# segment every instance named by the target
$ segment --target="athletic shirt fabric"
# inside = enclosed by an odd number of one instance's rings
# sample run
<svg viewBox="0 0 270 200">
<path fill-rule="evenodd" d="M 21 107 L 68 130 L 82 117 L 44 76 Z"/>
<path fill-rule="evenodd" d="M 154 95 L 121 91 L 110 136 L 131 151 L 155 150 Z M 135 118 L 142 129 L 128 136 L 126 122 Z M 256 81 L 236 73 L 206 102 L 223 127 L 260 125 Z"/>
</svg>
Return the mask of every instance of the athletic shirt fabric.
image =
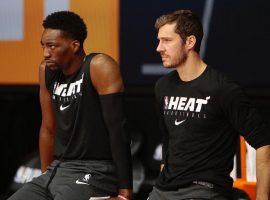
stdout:
<svg viewBox="0 0 270 200">
<path fill-rule="evenodd" d="M 223 194 L 229 196 L 232 188 L 232 179 L 229 175 L 233 167 L 233 157 L 236 152 L 236 148 L 239 134 L 243 135 L 247 142 L 256 149 L 264 145 L 270 144 L 269 130 L 240 87 L 231 80 L 211 67 L 207 66 L 203 73 L 197 78 L 191 81 L 186 82 L 182 81 L 176 70 L 158 80 L 156 84 L 155 90 L 158 106 L 160 125 L 164 137 L 163 142 L 163 159 L 164 167 L 156 183 L 157 187 L 162 190 L 176 190 L 180 187 L 190 184 L 194 181 L 206 181 L 214 184 L 214 188 Z"/>
<path fill-rule="evenodd" d="M 101 107 L 98 94 L 94 87 L 90 78 L 90 64 L 92 57 L 96 54 L 91 54 L 85 57 L 84 61 L 78 71 L 69 76 L 65 76 L 60 70 L 53 71 L 46 67 L 45 74 L 45 79 L 47 88 L 51 94 L 53 107 L 55 112 L 56 122 L 55 157 L 64 160 L 112 160 L 112 157 L 108 132 L 103 119 Z"/>
</svg>

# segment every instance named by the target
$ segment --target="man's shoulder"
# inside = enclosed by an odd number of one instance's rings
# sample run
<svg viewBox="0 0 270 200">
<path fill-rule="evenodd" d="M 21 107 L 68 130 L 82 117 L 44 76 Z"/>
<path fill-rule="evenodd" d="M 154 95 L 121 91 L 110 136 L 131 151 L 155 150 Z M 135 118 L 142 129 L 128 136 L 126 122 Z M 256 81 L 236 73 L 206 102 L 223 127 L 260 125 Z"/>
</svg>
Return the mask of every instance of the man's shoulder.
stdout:
<svg viewBox="0 0 270 200">
<path fill-rule="evenodd" d="M 95 55 L 91 58 L 90 65 L 90 74 L 97 75 L 112 73 L 119 71 L 119 66 L 117 62 L 110 56 L 106 54 L 102 53 L 99 53 Z"/>
<path fill-rule="evenodd" d="M 88 56 L 92 57 L 91 61 L 91 65 L 96 66 L 102 66 L 109 63 L 113 63 L 113 64 L 117 62 L 110 56 L 104 53 L 93 53 L 88 55 Z M 112 66 L 110 65 L 105 65 L 108 66 Z"/>
<path fill-rule="evenodd" d="M 215 81 L 217 84 L 218 88 L 224 90 L 222 89 L 232 88 L 236 88 L 241 87 L 238 82 L 234 80 L 230 75 L 226 73 L 216 69 L 211 66 L 210 68 L 209 66 L 209 77 L 211 77 L 211 80 Z"/>
<path fill-rule="evenodd" d="M 119 70 L 119 66 L 115 59 L 108 55 L 103 53 L 100 53 L 92 55 L 92 57 L 90 63 L 90 72 L 93 73 L 112 73 Z"/>
<path fill-rule="evenodd" d="M 226 75 L 221 71 L 212 66 L 207 66 L 208 74 L 208 76 L 213 78 L 220 79 L 226 78 Z"/>
<path fill-rule="evenodd" d="M 91 61 L 90 66 L 90 78 L 92 82 L 93 85 L 98 92 L 100 94 L 104 94 L 118 92 L 123 90 L 123 83 L 118 63 L 110 56 L 102 53 L 102 54 L 95 55 Z"/>
</svg>

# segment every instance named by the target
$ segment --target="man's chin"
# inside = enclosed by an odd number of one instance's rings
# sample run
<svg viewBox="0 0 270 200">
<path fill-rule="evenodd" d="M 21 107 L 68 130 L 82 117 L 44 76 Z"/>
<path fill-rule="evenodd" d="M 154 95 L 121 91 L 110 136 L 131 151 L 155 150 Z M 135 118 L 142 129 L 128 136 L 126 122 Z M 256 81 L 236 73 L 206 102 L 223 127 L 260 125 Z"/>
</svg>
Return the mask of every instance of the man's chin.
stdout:
<svg viewBox="0 0 270 200">
<path fill-rule="evenodd" d="M 54 71 L 58 69 L 59 67 L 54 63 L 46 63 L 46 65 L 49 69 Z"/>
<path fill-rule="evenodd" d="M 172 68 L 176 68 L 170 64 L 166 63 L 163 63 L 163 67 L 165 68 L 169 68 L 167 69 Z"/>
</svg>

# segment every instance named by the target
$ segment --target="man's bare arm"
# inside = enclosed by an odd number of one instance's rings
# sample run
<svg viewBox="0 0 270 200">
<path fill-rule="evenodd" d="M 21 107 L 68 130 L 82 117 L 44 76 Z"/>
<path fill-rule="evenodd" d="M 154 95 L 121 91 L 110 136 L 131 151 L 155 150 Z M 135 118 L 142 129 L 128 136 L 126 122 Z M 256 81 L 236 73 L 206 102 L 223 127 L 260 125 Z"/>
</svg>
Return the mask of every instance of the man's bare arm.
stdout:
<svg viewBox="0 0 270 200">
<path fill-rule="evenodd" d="M 39 69 L 39 73 L 40 95 L 40 100 L 42 115 L 42 123 L 40 128 L 39 141 L 39 148 L 41 164 L 41 168 L 42 172 L 46 171 L 47 166 L 53 161 L 54 137 L 55 139 L 55 119 L 51 100 L 51 96 L 48 91 L 46 87 L 45 80 L 45 64 L 46 63 L 42 62 Z"/>
<path fill-rule="evenodd" d="M 120 178 L 120 182 L 119 197 L 111 198 L 111 200 L 124 198 L 131 199 L 132 193 L 130 186 L 127 187 L 123 185 L 130 185 L 128 180 L 124 180 L 123 177 L 127 177 L 128 170 L 130 171 L 132 176 L 130 157 L 130 147 L 126 136 L 122 126 L 123 120 L 121 116 L 125 115 L 122 112 L 122 99 L 118 94 L 123 92 L 124 88 L 119 66 L 112 58 L 107 55 L 103 54 L 98 54 L 92 59 L 91 64 L 90 71 L 91 79 L 95 88 L 100 96 L 104 119 L 108 129 L 110 137 L 113 158 L 118 169 L 117 171 Z M 111 108 L 115 109 L 112 112 Z M 116 113 L 122 113 L 119 115 Z"/>
<path fill-rule="evenodd" d="M 270 145 L 266 145 L 266 146 L 261 147 L 256 150 L 256 167 L 257 181 L 256 196 L 256 200 L 268 200 L 270 196 Z"/>
</svg>

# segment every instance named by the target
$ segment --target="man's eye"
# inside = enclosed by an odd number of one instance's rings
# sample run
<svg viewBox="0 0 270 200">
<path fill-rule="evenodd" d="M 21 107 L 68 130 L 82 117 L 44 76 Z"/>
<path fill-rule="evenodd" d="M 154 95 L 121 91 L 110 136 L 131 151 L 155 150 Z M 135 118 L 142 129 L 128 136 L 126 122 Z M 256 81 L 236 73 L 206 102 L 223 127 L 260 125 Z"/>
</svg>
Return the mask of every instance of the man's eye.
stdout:
<svg viewBox="0 0 270 200">
<path fill-rule="evenodd" d="M 56 46 L 54 45 L 50 45 L 51 50 L 52 49 L 55 49 Z"/>
</svg>

